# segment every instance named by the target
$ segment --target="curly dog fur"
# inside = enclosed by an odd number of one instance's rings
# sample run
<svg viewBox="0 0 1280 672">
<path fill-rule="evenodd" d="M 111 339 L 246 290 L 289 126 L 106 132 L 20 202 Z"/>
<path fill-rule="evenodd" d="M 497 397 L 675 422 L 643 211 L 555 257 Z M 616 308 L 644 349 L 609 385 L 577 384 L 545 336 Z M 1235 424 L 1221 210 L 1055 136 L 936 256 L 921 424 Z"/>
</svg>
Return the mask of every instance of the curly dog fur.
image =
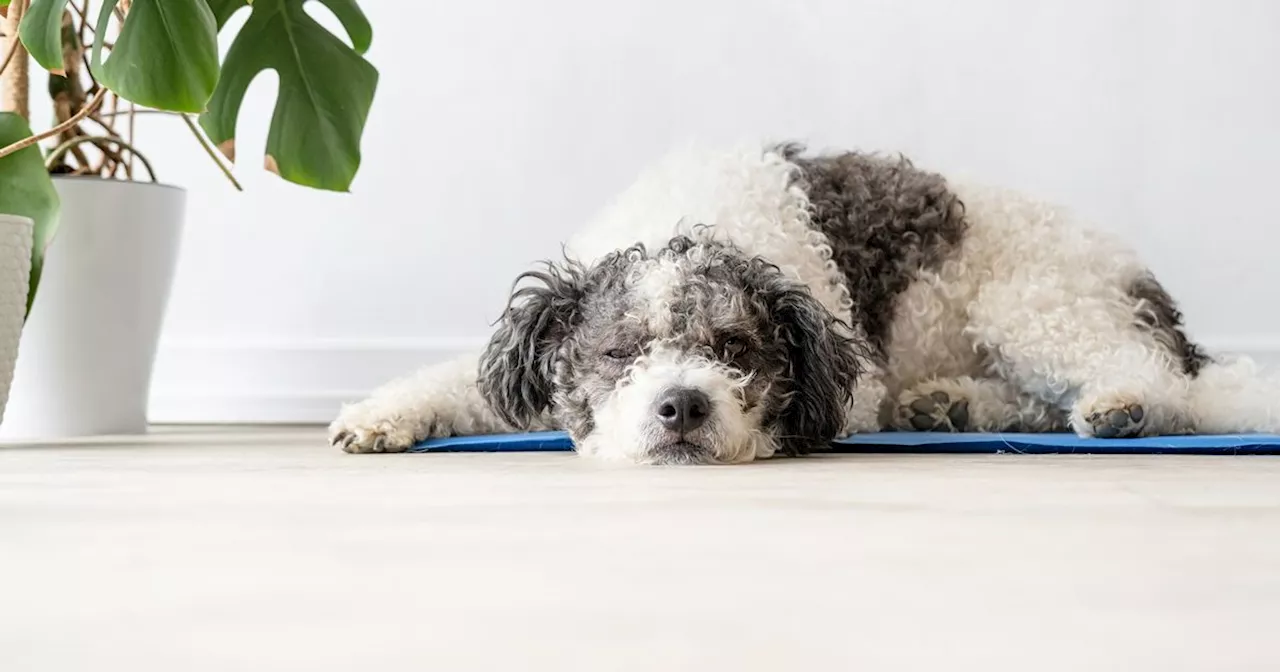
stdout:
<svg viewBox="0 0 1280 672">
<path fill-rule="evenodd" d="M 582 455 L 649 463 L 736 463 L 819 448 L 842 434 L 893 429 L 943 431 L 1073 431 L 1083 436 L 1126 437 L 1167 433 L 1276 431 L 1279 384 L 1256 373 L 1250 361 L 1210 357 L 1187 336 L 1174 301 L 1132 251 L 1114 238 L 1080 225 L 1063 209 L 1005 190 L 955 183 L 899 159 L 856 153 L 809 156 L 797 145 L 675 152 L 643 175 L 566 245 L 566 260 L 520 275 L 503 318 L 484 352 L 392 381 L 364 401 L 345 407 L 331 426 L 331 442 L 351 452 L 399 452 L 430 436 L 564 428 Z"/>
</svg>

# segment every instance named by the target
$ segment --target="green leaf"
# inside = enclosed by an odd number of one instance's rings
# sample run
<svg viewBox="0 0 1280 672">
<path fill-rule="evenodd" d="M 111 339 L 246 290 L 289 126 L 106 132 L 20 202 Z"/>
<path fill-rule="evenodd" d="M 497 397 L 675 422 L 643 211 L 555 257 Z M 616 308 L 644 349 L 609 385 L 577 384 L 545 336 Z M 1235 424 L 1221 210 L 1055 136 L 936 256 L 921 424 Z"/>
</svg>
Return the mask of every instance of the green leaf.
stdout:
<svg viewBox="0 0 1280 672">
<path fill-rule="evenodd" d="M 268 169 L 297 184 L 335 191 L 347 191 L 360 163 L 360 142 L 378 81 L 378 71 L 360 55 L 371 43 L 372 31 L 366 18 L 353 0 L 319 0 L 333 11 L 348 33 L 355 50 L 310 17 L 304 9 L 305 0 L 253 0 L 252 13 L 231 46 L 224 61 L 221 81 L 200 121 L 208 136 L 230 160 L 235 160 L 235 134 L 239 111 L 250 83 L 264 69 L 274 69 L 279 77 L 279 90 L 268 134 L 265 163 Z M 208 0 L 215 14 L 224 20 L 242 4 L 236 0 Z"/>
<path fill-rule="evenodd" d="M 219 32 L 227 21 L 237 10 L 250 4 L 247 0 L 207 0 L 207 3 L 214 15 L 217 22 Z"/>
<path fill-rule="evenodd" d="M 205 0 L 134 0 L 109 58 L 103 63 L 101 59 L 102 40 L 95 41 L 92 54 L 92 70 L 97 80 L 122 97 L 140 105 L 170 111 L 192 113 L 203 112 L 218 82 L 219 72 L 216 19 Z M 105 0 L 99 16 L 96 35 L 105 35 L 118 0 Z"/>
<path fill-rule="evenodd" d="M 318 0 L 324 5 L 336 16 L 350 37 L 354 50 L 362 55 L 368 51 L 372 41 L 372 28 L 362 11 L 354 0 Z"/>
<path fill-rule="evenodd" d="M 64 75 L 63 49 L 61 36 L 64 10 L 68 0 L 33 0 L 21 20 L 19 32 L 22 43 L 39 64 L 53 74 Z"/>
<path fill-rule="evenodd" d="M 0 158 L 0 213 L 29 217 L 35 222 L 30 281 L 27 306 L 28 315 L 35 296 L 43 265 L 44 254 L 57 226 L 60 201 L 46 168 L 39 147 L 34 145 Z M 0 111 L 0 148 L 31 136 L 31 131 L 25 119 L 14 113 Z"/>
</svg>

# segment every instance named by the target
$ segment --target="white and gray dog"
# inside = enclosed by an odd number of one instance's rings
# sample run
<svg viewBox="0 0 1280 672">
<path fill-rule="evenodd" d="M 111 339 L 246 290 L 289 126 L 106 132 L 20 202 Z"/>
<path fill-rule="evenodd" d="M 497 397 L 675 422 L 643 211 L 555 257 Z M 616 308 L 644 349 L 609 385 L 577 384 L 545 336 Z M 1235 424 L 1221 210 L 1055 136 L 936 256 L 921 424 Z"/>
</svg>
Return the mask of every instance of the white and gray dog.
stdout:
<svg viewBox="0 0 1280 672">
<path fill-rule="evenodd" d="M 646 463 L 737 463 L 820 448 L 838 436 L 887 428 L 941 431 L 1073 431 L 1082 436 L 1129 437 L 1154 434 L 1277 431 L 1280 385 L 1258 375 L 1250 361 L 1211 358 L 1186 337 L 1175 303 L 1133 252 L 1110 237 L 1078 226 L 1060 209 L 1002 190 L 956 184 L 897 159 L 854 153 L 809 156 L 797 146 L 677 152 L 643 175 L 566 247 L 566 259 L 521 275 L 504 315 L 485 352 L 393 381 L 362 402 L 347 406 L 329 428 L 331 442 L 350 452 L 399 452 L 429 437 L 558 428 L 568 430 L 580 454 Z"/>
</svg>

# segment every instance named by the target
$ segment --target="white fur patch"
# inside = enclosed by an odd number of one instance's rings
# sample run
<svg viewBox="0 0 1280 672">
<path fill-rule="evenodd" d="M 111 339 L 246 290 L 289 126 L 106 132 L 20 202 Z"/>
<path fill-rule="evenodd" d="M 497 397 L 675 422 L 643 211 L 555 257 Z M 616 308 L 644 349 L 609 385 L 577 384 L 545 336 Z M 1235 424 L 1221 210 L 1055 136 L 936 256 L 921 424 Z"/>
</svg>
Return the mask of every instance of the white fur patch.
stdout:
<svg viewBox="0 0 1280 672">
<path fill-rule="evenodd" d="M 618 459 L 635 462 L 652 461 L 651 451 L 671 440 L 656 419 L 655 403 L 661 394 L 673 388 L 691 388 L 705 393 L 711 401 L 710 419 L 689 440 L 713 449 L 713 459 L 719 463 L 738 463 L 771 456 L 776 449 L 774 439 L 758 429 L 760 409 L 745 412 L 741 391 L 750 380 L 735 375 L 725 366 L 703 358 L 686 356 L 674 349 L 658 348 L 651 354 L 637 360 L 619 386 L 602 405 L 594 410 L 595 429 L 578 447 L 580 452 L 606 459 Z"/>
<path fill-rule="evenodd" d="M 643 320 L 654 334 L 661 336 L 671 335 L 676 302 L 679 298 L 679 289 L 683 283 L 683 274 L 674 261 L 668 260 L 653 260 L 637 265 L 631 285 L 643 307 Z"/>
<path fill-rule="evenodd" d="M 749 256 L 761 256 L 810 288 L 814 295 L 835 316 L 848 322 L 851 303 L 843 276 L 832 260 L 832 251 L 826 236 L 810 228 L 810 204 L 804 191 L 792 183 L 799 168 L 776 153 L 763 151 L 759 145 L 746 145 L 725 151 L 693 147 L 671 153 L 645 172 L 566 245 L 568 254 L 588 264 L 614 251 L 638 243 L 657 250 L 677 235 L 730 241 Z"/>
</svg>

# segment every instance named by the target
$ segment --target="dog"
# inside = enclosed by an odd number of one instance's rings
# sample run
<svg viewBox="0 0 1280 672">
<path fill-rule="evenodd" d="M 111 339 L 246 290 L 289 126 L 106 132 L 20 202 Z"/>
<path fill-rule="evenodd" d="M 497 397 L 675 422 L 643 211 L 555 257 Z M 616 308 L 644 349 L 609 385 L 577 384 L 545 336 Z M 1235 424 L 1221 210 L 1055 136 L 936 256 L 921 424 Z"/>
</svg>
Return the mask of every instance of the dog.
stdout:
<svg viewBox="0 0 1280 672">
<path fill-rule="evenodd" d="M 1113 237 L 1078 224 L 1064 210 L 1007 190 L 953 182 L 899 157 L 854 152 L 811 154 L 796 144 L 676 151 L 644 173 L 565 246 L 564 260 L 521 274 L 485 351 L 390 382 L 364 401 L 346 406 L 328 429 L 331 443 L 353 453 L 404 451 L 429 437 L 565 429 L 581 455 L 649 464 L 730 464 L 813 451 L 851 433 L 887 430 L 967 432 L 1072 432 L 1085 437 L 1121 438 L 1160 434 L 1270 432 L 1280 427 L 1275 405 L 1280 384 L 1259 374 L 1250 360 L 1210 356 L 1187 336 L 1178 306 L 1134 252 Z"/>
</svg>

